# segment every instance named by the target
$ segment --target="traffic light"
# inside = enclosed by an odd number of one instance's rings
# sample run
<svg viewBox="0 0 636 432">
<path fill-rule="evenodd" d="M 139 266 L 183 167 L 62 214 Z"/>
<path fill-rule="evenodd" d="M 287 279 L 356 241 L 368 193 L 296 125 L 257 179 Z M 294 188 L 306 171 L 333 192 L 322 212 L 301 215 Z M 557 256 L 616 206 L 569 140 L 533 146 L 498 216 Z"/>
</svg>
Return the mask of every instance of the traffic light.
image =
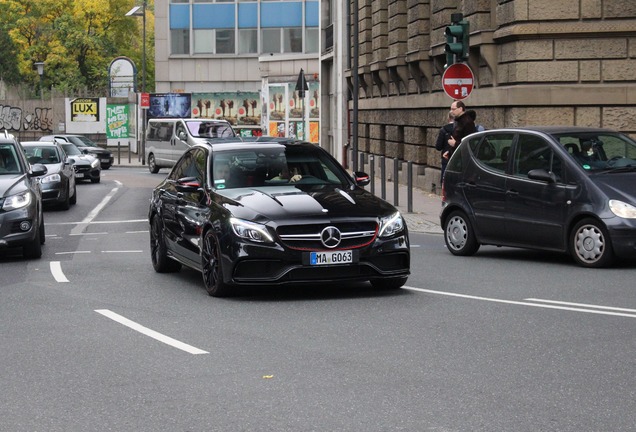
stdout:
<svg viewBox="0 0 636 432">
<path fill-rule="evenodd" d="M 446 65 L 447 67 L 455 63 L 461 62 L 468 59 L 469 51 L 469 23 L 461 18 L 457 19 L 453 17 L 451 25 L 447 26 L 445 30 L 446 38 L 445 50 L 446 56 Z"/>
</svg>

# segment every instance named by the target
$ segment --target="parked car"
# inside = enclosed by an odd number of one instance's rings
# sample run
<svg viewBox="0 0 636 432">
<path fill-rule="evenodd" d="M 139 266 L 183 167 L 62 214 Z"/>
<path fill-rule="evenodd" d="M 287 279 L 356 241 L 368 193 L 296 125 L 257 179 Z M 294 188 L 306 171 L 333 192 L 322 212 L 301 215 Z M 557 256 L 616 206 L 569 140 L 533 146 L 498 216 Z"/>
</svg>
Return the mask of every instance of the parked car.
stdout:
<svg viewBox="0 0 636 432">
<path fill-rule="evenodd" d="M 229 122 L 224 120 L 193 118 L 158 118 L 160 119 L 149 119 L 146 131 L 145 155 L 148 162 L 148 167 L 151 173 L 158 173 L 162 167 L 171 168 L 185 151 L 197 143 L 209 143 L 221 139 L 240 140 Z"/>
<path fill-rule="evenodd" d="M 73 159 L 73 165 L 75 172 L 75 179 L 78 181 L 89 180 L 93 183 L 99 183 L 101 180 L 101 168 L 100 161 L 92 155 L 83 153 L 73 144 L 68 142 L 57 141 L 69 158 Z"/>
<path fill-rule="evenodd" d="M 206 290 L 213 296 L 229 296 L 238 285 L 273 285 L 336 282 L 369 281 L 376 288 L 399 288 L 405 283 L 410 271 L 410 253 L 407 226 L 398 209 L 360 187 L 369 183 L 369 176 L 358 171 L 353 179 L 336 160 L 320 147 L 309 143 L 253 143 L 236 141 L 232 143 L 198 144 L 185 152 L 164 181 L 153 190 L 149 210 L 151 257 L 156 272 L 178 271 L 183 264 L 201 272 Z"/>
<path fill-rule="evenodd" d="M 11 135 L 4 131 L 0 133 L 0 248 L 22 247 L 23 257 L 28 258 L 40 258 L 42 254 L 41 246 L 45 241 L 45 230 L 42 206 L 42 197 L 38 177 L 46 174 L 47 170 L 46 166 L 38 163 L 30 165 L 22 148 L 17 140 Z"/>
<path fill-rule="evenodd" d="M 586 267 L 610 266 L 615 257 L 636 258 L 636 142 L 626 135 L 609 130 L 577 127 L 529 127 L 514 129 L 496 129 L 470 135 L 464 139 L 449 161 L 443 181 L 443 206 L 440 218 L 447 247 L 453 255 L 472 255 L 484 244 L 569 252 L 577 263 Z"/>
<path fill-rule="evenodd" d="M 100 160 L 101 169 L 107 170 L 114 164 L 114 156 L 111 151 L 102 147 L 84 135 L 62 134 L 57 134 L 55 135 L 48 135 L 40 138 L 41 141 L 48 141 L 69 142 L 74 144 L 82 152 L 91 155 Z"/>
<path fill-rule="evenodd" d="M 68 157 L 62 149 L 60 145 L 54 142 L 37 141 L 21 143 L 27 156 L 28 160 L 31 164 L 40 163 L 46 166 L 48 172 L 44 175 L 39 177 L 41 186 L 43 203 L 59 205 L 63 210 L 68 210 L 71 204 L 76 204 L 77 196 L 75 177 L 74 164 L 73 160 Z"/>
</svg>

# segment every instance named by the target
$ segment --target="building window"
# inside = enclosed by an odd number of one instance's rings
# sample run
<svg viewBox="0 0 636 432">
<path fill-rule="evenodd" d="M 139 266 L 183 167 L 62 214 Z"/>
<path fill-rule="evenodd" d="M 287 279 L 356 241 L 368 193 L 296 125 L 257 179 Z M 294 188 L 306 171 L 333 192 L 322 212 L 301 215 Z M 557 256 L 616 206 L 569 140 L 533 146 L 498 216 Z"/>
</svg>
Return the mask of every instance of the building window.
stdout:
<svg viewBox="0 0 636 432">
<path fill-rule="evenodd" d="M 171 54 L 190 54 L 189 43 L 190 45 L 189 36 L 189 29 L 172 29 L 171 32 Z"/>
<path fill-rule="evenodd" d="M 210 53 L 214 53 L 214 35 L 215 31 L 210 29 L 199 29 L 193 31 L 194 37 L 194 54 Z"/>
<path fill-rule="evenodd" d="M 216 54 L 235 54 L 235 33 L 234 29 L 230 29 L 222 30 L 218 29 L 220 30 L 216 30 Z"/>
<path fill-rule="evenodd" d="M 257 29 L 239 29 L 238 35 L 239 41 L 239 54 L 254 54 L 258 53 L 258 33 Z"/>
<path fill-rule="evenodd" d="M 302 28 L 283 28 L 283 53 L 303 53 L 302 40 Z"/>
<path fill-rule="evenodd" d="M 277 28 L 265 28 L 261 30 L 262 53 L 281 53 L 281 37 L 280 35 L 281 29 Z"/>
<path fill-rule="evenodd" d="M 305 33 L 306 34 L 305 39 L 305 53 L 318 53 L 319 49 L 319 28 L 306 28 Z"/>
</svg>

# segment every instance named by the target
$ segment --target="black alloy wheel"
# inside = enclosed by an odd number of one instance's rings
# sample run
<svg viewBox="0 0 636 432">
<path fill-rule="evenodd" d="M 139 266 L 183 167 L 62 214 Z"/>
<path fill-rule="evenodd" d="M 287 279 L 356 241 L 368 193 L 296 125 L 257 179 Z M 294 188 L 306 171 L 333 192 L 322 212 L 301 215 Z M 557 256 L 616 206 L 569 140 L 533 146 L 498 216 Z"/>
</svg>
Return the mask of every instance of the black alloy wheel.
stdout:
<svg viewBox="0 0 636 432">
<path fill-rule="evenodd" d="M 163 236 L 163 225 L 160 216 L 156 215 L 151 219 L 150 240 L 151 258 L 153 267 L 157 273 L 165 273 L 178 272 L 181 268 L 181 264 L 168 257 L 167 253 L 167 249 L 165 245 L 165 240 Z"/>
<path fill-rule="evenodd" d="M 204 235 L 202 245 L 201 255 L 202 263 L 202 273 L 205 288 L 209 295 L 215 297 L 224 297 L 230 294 L 228 285 L 223 282 L 222 270 L 220 253 L 217 241 L 212 230 L 208 230 Z"/>
</svg>

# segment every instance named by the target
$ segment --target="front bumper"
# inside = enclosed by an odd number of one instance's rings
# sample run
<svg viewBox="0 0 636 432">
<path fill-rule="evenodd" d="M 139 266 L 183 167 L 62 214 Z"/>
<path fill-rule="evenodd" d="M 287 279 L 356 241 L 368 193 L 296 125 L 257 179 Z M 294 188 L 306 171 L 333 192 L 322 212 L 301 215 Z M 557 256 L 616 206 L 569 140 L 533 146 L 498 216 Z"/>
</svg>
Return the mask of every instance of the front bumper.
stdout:
<svg viewBox="0 0 636 432">
<path fill-rule="evenodd" d="M 35 205 L 6 212 L 0 209 L 0 248 L 21 246 L 33 241 L 39 228 L 39 221 L 37 217 L 37 210 Z"/>
<path fill-rule="evenodd" d="M 404 235 L 385 240 L 376 239 L 373 244 L 354 250 L 354 262 L 349 264 L 317 265 L 309 265 L 309 251 L 290 250 L 279 245 L 272 246 L 258 245 L 245 242 L 239 242 L 227 248 L 228 254 L 224 256 L 223 268 L 225 282 L 234 285 L 280 285 L 312 283 L 359 282 L 408 276 L 410 272 L 410 254 L 407 236 Z"/>
<path fill-rule="evenodd" d="M 616 217 L 606 222 L 614 253 L 618 258 L 636 259 L 636 219 L 625 219 Z"/>
<path fill-rule="evenodd" d="M 85 180 L 96 180 L 100 178 L 101 172 L 100 168 L 93 168 L 89 165 L 81 165 L 75 164 L 74 166 L 75 172 L 75 176 L 76 180 L 80 181 Z"/>
</svg>

